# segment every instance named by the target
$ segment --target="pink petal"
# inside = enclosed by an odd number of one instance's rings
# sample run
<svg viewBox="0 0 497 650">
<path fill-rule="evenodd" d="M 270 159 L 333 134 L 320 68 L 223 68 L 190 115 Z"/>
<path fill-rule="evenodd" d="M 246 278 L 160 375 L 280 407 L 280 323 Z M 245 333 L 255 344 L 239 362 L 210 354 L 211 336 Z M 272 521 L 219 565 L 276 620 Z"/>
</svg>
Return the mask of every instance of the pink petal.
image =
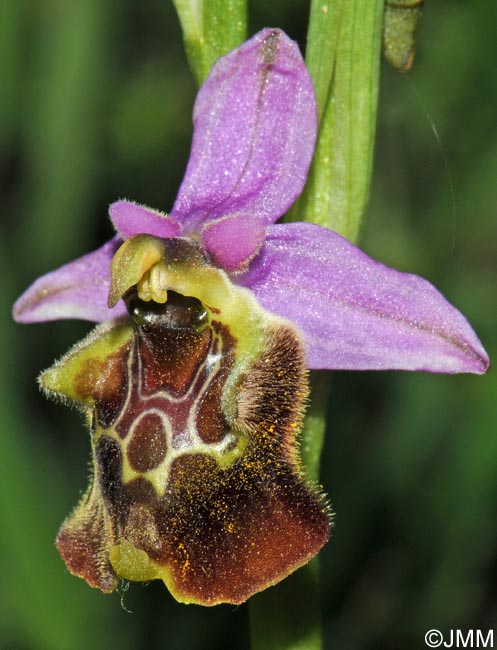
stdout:
<svg viewBox="0 0 497 650">
<path fill-rule="evenodd" d="M 13 312 L 14 317 L 18 322 L 27 323 L 76 318 L 100 322 L 126 314 L 124 303 L 120 302 L 114 309 L 108 309 L 107 304 L 110 282 L 110 265 L 113 255 L 123 241 L 116 236 L 100 248 L 37 279 L 21 296 L 14 305 Z"/>
<path fill-rule="evenodd" d="M 317 119 L 313 87 L 297 45 L 278 29 L 265 29 L 250 40 L 218 61 L 198 94 L 194 112 L 194 136 L 188 168 L 171 214 L 188 229 L 199 229 L 199 224 L 237 213 L 253 214 L 265 225 L 274 222 L 290 207 L 303 188 L 314 149 Z"/>
<path fill-rule="evenodd" d="M 176 221 L 165 214 L 142 205 L 130 201 L 123 200 L 113 203 L 109 208 L 109 214 L 114 227 L 124 240 L 136 234 L 148 234 L 164 238 L 180 236 L 181 231 L 181 227 Z"/>
<path fill-rule="evenodd" d="M 456 309 L 427 281 L 417 276 L 399 272 L 373 260 L 349 242 L 331 231 L 312 224 L 285 224 L 268 227 L 268 236 L 259 256 L 252 262 L 249 272 L 239 278 L 239 283 L 252 289 L 265 308 L 291 320 L 301 329 L 306 343 L 309 367 L 314 368 L 345 369 L 400 369 L 450 373 L 467 372 L 479 374 L 486 372 L 489 365 L 487 354 L 465 317 Z"/>
<path fill-rule="evenodd" d="M 228 271 L 234 272 L 247 268 L 248 263 L 258 253 L 265 239 L 265 227 L 256 216 L 239 215 L 232 217 L 227 217 L 208 223 L 202 231 L 201 235 L 203 246 L 217 265 Z"/>
</svg>

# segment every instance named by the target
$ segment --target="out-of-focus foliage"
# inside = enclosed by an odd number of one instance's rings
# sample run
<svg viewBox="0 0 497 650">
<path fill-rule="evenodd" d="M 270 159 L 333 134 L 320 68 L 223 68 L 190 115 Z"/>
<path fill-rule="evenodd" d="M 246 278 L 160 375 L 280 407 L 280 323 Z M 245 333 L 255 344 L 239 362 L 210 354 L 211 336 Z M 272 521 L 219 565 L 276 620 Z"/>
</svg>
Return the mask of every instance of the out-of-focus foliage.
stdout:
<svg viewBox="0 0 497 650">
<path fill-rule="evenodd" d="M 134 585 L 120 595 L 104 596 L 68 574 L 52 543 L 59 525 L 86 484 L 90 444 L 79 415 L 46 402 L 37 389 L 34 377 L 90 328 L 84 323 L 57 323 L 22 327 L 10 321 L 10 304 L 32 279 L 100 243 L 112 233 L 105 216 L 108 203 L 124 196 L 167 210 L 171 205 L 188 156 L 194 86 L 183 54 L 180 30 L 172 5 L 166 0 L 63 3 L 59 0 L 6 0 L 0 7 L 0 164 L 2 172 L 0 354 L 0 527 L 0 647 L 10 650 L 149 649 L 247 649 L 248 643 L 247 606 L 207 609 L 177 605 L 160 584 Z M 337 373 L 334 378 L 322 481 L 337 513 L 333 538 L 322 554 L 323 600 L 327 645 L 342 650 L 419 650 L 428 628 L 492 628 L 497 614 L 497 377 L 452 377 L 394 373 Z M 440 0 L 426 5 L 419 32 L 416 60 L 408 79 L 383 66 L 373 197 L 362 246 L 386 263 L 429 277 L 470 319 L 494 360 L 497 356 L 497 120 L 497 85 L 494 71 L 496 10 L 483 0 L 464 4 Z M 304 43 L 307 2 L 252 2 L 250 33 L 265 25 L 277 25 Z"/>
</svg>

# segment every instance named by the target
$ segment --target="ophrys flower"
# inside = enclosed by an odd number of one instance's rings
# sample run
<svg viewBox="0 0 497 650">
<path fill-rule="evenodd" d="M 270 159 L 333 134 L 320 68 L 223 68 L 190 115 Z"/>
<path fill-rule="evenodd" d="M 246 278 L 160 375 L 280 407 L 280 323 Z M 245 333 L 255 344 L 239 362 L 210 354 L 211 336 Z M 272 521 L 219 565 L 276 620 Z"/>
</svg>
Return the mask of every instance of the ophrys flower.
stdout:
<svg viewBox="0 0 497 650">
<path fill-rule="evenodd" d="M 278 30 L 265 30 L 215 64 L 195 103 L 192 154 L 176 201 L 169 215 L 123 200 L 109 208 L 118 235 L 100 249 L 39 279 L 15 304 L 15 318 L 25 322 L 77 317 L 104 323 L 40 378 L 45 391 L 70 398 L 87 412 L 92 434 L 94 478 L 87 494 L 59 532 L 58 547 L 70 570 L 104 591 L 113 591 L 119 575 L 136 581 L 161 577 L 178 600 L 208 604 L 242 601 L 308 561 L 328 539 L 329 517 L 325 501 L 302 473 L 296 444 L 307 393 L 306 368 L 353 369 L 395 369 L 483 373 L 489 364 L 486 354 L 465 318 L 426 280 L 383 267 L 334 232 L 309 223 L 275 224 L 302 191 L 316 138 L 316 111 L 312 85 L 296 45 Z"/>
</svg>

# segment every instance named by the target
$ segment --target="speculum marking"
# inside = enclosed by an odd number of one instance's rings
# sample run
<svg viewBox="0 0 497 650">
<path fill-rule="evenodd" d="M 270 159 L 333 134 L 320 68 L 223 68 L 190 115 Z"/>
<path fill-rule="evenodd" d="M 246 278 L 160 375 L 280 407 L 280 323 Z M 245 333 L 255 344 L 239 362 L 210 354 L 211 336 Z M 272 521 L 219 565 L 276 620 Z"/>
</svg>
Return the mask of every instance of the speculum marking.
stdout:
<svg viewBox="0 0 497 650">
<path fill-rule="evenodd" d="M 161 417 L 155 413 L 144 413 L 135 424 L 131 439 L 127 448 L 127 454 L 131 467 L 138 472 L 145 472 L 151 470 L 160 465 L 166 455 L 167 447 L 166 432 Z"/>
<path fill-rule="evenodd" d="M 107 429 L 100 428 L 97 421 L 95 437 L 107 436 L 119 443 L 123 459 L 122 480 L 124 485 L 140 477 L 149 480 L 160 497 L 166 492 L 171 466 L 175 459 L 186 454 L 198 454 L 212 457 L 225 467 L 241 455 L 246 445 L 232 430 L 222 408 L 223 387 L 233 367 L 236 343 L 226 327 L 217 322 L 206 327 L 204 321 L 198 328 L 191 297 L 186 300 L 191 320 L 185 318 L 186 307 L 181 304 L 181 296 L 175 296 L 172 302 L 172 311 L 180 315 L 177 324 L 171 315 L 162 316 L 160 308 L 166 313 L 170 305 L 153 306 L 153 318 L 146 318 L 143 305 L 137 306 L 137 298 L 133 299 L 134 310 L 139 313 L 139 322 L 135 324 L 134 340 L 126 364 L 127 395 L 114 427 Z M 107 469 L 101 466 L 100 470 L 104 475 Z"/>
</svg>

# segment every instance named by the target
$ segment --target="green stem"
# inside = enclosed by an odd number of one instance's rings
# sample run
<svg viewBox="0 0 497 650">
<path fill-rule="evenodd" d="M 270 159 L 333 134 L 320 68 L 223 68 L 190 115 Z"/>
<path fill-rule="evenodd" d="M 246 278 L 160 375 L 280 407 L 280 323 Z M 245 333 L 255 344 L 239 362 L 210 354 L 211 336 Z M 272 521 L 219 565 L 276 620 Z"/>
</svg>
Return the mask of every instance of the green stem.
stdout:
<svg viewBox="0 0 497 650">
<path fill-rule="evenodd" d="M 365 215 L 371 182 L 379 81 L 379 68 L 382 34 L 383 0 L 312 0 L 306 58 L 315 87 L 318 110 L 319 132 L 315 155 L 305 190 L 288 216 L 288 220 L 309 221 L 332 229 L 357 242 Z M 317 558 L 276 586 L 252 598 L 250 602 L 252 646 L 253 650 L 321 650 L 322 644 L 319 587 L 319 565 Z M 311 480 L 317 481 L 326 420 L 326 411 L 330 389 L 330 378 L 314 372 L 311 378 L 312 398 L 301 439 L 302 460 Z"/>
<path fill-rule="evenodd" d="M 252 597 L 250 604 L 251 646 L 259 650 L 322 650 L 319 587 L 319 560 L 316 558 L 307 565 L 294 573 L 276 586 Z"/>
<path fill-rule="evenodd" d="M 314 483 L 319 480 L 321 456 L 325 433 L 327 409 L 330 395 L 330 374 L 326 371 L 312 371 L 310 376 L 311 398 L 311 402 L 306 417 L 303 430 L 301 436 L 301 457 L 308 476 Z"/>
<path fill-rule="evenodd" d="M 186 52 L 189 63 L 198 85 L 202 84 L 216 60 L 239 45 L 246 39 L 247 23 L 247 0 L 173 0 L 183 31 Z"/>
<path fill-rule="evenodd" d="M 314 158 L 306 187 L 291 214 L 291 220 L 308 221 L 333 229 L 352 241 L 358 241 L 370 192 L 378 97 L 380 57 L 382 40 L 383 0 L 337 0 L 329 4 L 312 0 L 307 49 L 307 59 L 309 70 L 315 84 L 320 120 L 320 129 Z"/>
<path fill-rule="evenodd" d="M 277 585 L 251 598 L 250 602 L 251 646 L 255 650 L 322 650 L 319 581 L 319 559 L 316 558 Z M 326 423 L 326 412 L 329 396 L 329 378 L 318 371 L 311 373 L 311 403 L 301 438 L 301 455 L 309 477 L 313 483 L 318 479 L 321 453 Z"/>
</svg>

